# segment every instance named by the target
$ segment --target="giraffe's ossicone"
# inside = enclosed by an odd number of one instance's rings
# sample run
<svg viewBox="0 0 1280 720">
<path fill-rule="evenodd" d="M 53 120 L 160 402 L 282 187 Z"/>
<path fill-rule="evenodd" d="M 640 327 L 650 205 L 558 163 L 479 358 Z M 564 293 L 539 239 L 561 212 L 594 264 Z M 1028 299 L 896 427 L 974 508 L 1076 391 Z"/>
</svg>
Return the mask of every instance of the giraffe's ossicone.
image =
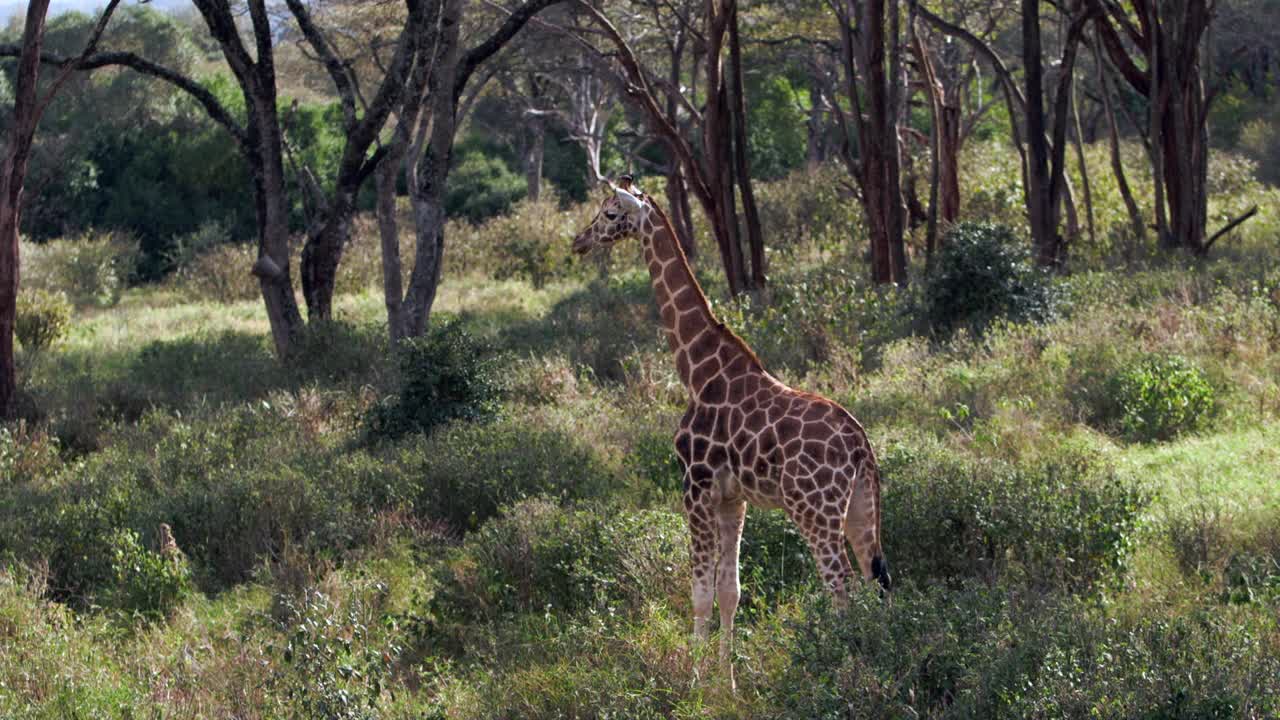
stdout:
<svg viewBox="0 0 1280 720">
<path fill-rule="evenodd" d="M 683 504 L 690 528 L 695 636 L 706 638 L 713 603 L 719 601 L 721 621 L 721 658 L 732 678 L 729 660 L 735 614 L 740 594 L 738 560 L 746 504 L 784 510 L 807 540 L 826 585 L 842 601 L 853 572 L 844 543 L 848 539 L 864 578 L 875 579 L 887 590 L 891 582 L 881 548 L 879 476 L 875 456 L 862 426 L 841 406 L 828 399 L 791 388 L 768 373 L 749 346 L 715 317 L 664 212 L 625 175 L 612 187 L 592 223 L 575 238 L 573 248 L 578 254 L 609 246 L 632 235 L 641 237 L 655 298 L 680 379 L 689 396 L 688 408 L 675 435 L 675 448 L 684 469 Z"/>
</svg>

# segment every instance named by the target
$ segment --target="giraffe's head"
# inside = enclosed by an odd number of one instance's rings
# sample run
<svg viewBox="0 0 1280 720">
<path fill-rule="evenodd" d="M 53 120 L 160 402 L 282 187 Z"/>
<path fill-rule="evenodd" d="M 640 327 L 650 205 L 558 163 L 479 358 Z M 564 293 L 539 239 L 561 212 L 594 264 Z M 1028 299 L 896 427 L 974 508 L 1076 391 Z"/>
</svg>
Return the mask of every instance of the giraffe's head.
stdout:
<svg viewBox="0 0 1280 720">
<path fill-rule="evenodd" d="M 620 240 L 635 234 L 640 226 L 640 218 L 646 202 L 645 195 L 634 185 L 631 177 L 625 175 L 619 178 L 617 184 L 610 183 L 606 185 L 606 196 L 597 214 L 588 227 L 581 231 L 574 239 L 573 250 L 579 254 L 584 254 L 597 248 L 608 248 Z"/>
</svg>

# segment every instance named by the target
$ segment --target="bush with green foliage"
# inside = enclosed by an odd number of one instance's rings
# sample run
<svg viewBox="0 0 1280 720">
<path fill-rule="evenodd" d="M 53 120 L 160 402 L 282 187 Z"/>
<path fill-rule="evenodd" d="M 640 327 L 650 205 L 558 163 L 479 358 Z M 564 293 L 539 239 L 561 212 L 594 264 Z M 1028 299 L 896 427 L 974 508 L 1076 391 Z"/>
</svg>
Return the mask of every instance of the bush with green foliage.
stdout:
<svg viewBox="0 0 1280 720">
<path fill-rule="evenodd" d="M 658 510 L 629 510 L 614 507 L 566 508 L 539 498 L 508 507 L 502 518 L 488 523 L 467 537 L 440 567 L 440 586 L 433 601 L 433 612 L 446 621 L 491 619 L 515 613 L 542 612 L 575 613 L 591 609 L 604 610 L 613 607 L 634 611 L 653 600 L 680 601 L 688 591 L 687 536 L 684 520 L 676 513 Z"/>
<path fill-rule="evenodd" d="M 493 257 L 495 279 L 519 278 L 527 281 L 536 289 L 540 289 L 550 280 L 564 275 L 573 265 L 570 237 L 585 225 L 586 219 L 579 208 L 577 212 L 561 210 L 558 201 L 550 192 L 537 201 L 523 200 L 513 205 L 509 212 L 489 220 L 474 230 L 479 245 L 488 245 Z"/>
<path fill-rule="evenodd" d="M 29 288 L 64 293 L 75 305 L 108 307 L 117 304 L 134 273 L 138 255 L 138 245 L 135 239 L 123 233 L 105 233 L 87 232 L 81 236 L 51 241 L 37 245 L 24 245 L 24 285 Z"/>
<path fill-rule="evenodd" d="M 855 593 L 847 610 L 837 612 L 822 597 L 795 620 L 786 647 L 790 657 L 779 678 L 765 688 L 774 718 L 954 717 L 959 718 L 1097 717 L 1201 718 L 1206 717 L 1267 716 L 1280 711 L 1280 691 L 1274 679 L 1280 671 L 1280 658 L 1263 648 L 1274 635 L 1274 620 L 1257 611 L 1234 612 L 1203 605 L 1174 620 L 1139 612 L 1114 618 L 1090 601 L 1027 593 L 1015 586 L 971 584 L 956 588 L 902 586 L 888 603 L 871 592 Z"/>
<path fill-rule="evenodd" d="M 29 351 L 38 351 L 50 347 L 66 335 L 71 325 L 72 308 L 65 295 L 37 289 L 23 292 L 18 299 L 14 328 L 14 333 L 19 343 Z"/>
<path fill-rule="evenodd" d="M 1115 583 L 1123 575 L 1142 513 L 1149 499 L 1148 494 L 1099 459 L 1096 447 L 1077 441 L 1065 441 L 1042 456 L 1017 463 L 989 457 L 979 457 L 936 440 L 921 438 L 883 446 L 881 461 L 883 479 L 883 532 L 886 553 L 899 576 L 916 580 L 961 582 L 972 577 L 994 582 L 1010 576 L 1038 586 L 1064 588 L 1074 592 L 1086 592 L 1096 583 Z"/>
<path fill-rule="evenodd" d="M 434 327 L 423 337 L 403 339 L 396 349 L 400 386 L 399 391 L 370 409 L 366 419 L 367 434 L 373 439 L 394 439 L 412 432 L 429 432 L 439 425 L 455 420 L 480 421 L 494 416 L 501 390 L 497 359 L 492 349 L 474 337 L 458 322 L 447 322 Z"/>
<path fill-rule="evenodd" d="M 317 589 L 307 587 L 300 597 L 283 597 L 279 599 L 287 616 L 283 624 L 284 643 L 272 649 L 280 662 L 270 680 L 272 688 L 289 700 L 301 717 L 335 720 L 376 720 L 382 716 L 381 709 L 388 702 L 386 696 L 400 648 L 375 627 L 370 627 L 365 609 L 357 598 L 345 606 Z"/>
<path fill-rule="evenodd" d="M 58 439 L 45 432 L 31 429 L 24 422 L 12 425 L 0 425 L 0 476 L 5 482 L 0 486 L 0 490 L 51 477 L 62 468 Z"/>
<path fill-rule="evenodd" d="M 453 423 L 417 443 L 399 450 L 400 455 L 421 475 L 420 491 L 415 500 L 415 512 L 428 519 L 445 522 L 454 529 L 474 529 L 500 513 L 501 508 L 528 497 L 545 497 L 565 501 L 600 497 L 619 487 L 619 481 L 592 448 L 556 429 L 532 425 L 526 421 L 503 419 L 490 424 Z"/>
<path fill-rule="evenodd" d="M 1200 428 L 1211 418 L 1215 407 L 1214 389 L 1200 369 L 1180 355 L 1148 354 L 1121 368 L 1107 383 L 1108 391 L 1102 407 L 1097 409 L 1098 419 L 1128 440 L 1140 442 L 1164 441 Z"/>
<path fill-rule="evenodd" d="M 501 158 L 477 150 L 463 154 L 450 174 L 446 202 L 446 212 L 451 217 L 464 217 L 474 223 L 506 213 L 514 203 L 524 196 L 527 190 L 526 181 L 522 176 L 512 171 Z"/>
<path fill-rule="evenodd" d="M 1003 318 L 1014 322 L 1043 321 L 1053 316 L 1059 300 L 1058 294 L 1048 275 L 1033 265 L 1027 244 L 1019 240 L 1008 227 L 988 224 L 959 223 L 947 233 L 933 265 L 923 280 L 923 314 L 936 332 L 949 334 L 962 327 L 980 335 L 993 321 Z"/>
<path fill-rule="evenodd" d="M 186 559 L 180 553 L 169 556 L 146 548 L 137 533 L 128 529 L 119 529 L 107 536 L 107 549 L 110 555 L 113 582 L 101 597 L 104 605 L 126 614 L 156 620 L 166 617 L 192 590 L 191 575 Z"/>
</svg>

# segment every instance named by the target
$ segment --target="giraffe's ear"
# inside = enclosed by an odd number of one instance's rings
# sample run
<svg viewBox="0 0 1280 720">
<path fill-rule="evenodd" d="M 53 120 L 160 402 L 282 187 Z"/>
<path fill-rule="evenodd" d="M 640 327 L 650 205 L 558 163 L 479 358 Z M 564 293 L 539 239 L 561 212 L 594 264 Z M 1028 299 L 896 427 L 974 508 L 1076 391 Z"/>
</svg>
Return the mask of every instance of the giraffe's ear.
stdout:
<svg viewBox="0 0 1280 720">
<path fill-rule="evenodd" d="M 630 192 L 620 187 L 615 188 L 616 195 L 625 211 L 629 214 L 636 214 L 643 206 L 642 201 Z"/>
</svg>

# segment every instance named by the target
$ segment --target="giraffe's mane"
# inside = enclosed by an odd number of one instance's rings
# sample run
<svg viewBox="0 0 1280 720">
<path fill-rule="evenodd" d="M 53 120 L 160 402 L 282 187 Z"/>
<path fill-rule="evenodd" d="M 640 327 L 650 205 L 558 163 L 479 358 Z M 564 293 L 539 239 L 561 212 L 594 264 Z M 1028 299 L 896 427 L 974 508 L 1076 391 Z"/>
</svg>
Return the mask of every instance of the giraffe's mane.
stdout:
<svg viewBox="0 0 1280 720">
<path fill-rule="evenodd" d="M 728 342 L 737 346 L 747 357 L 756 370 L 765 372 L 764 365 L 755 352 L 746 342 L 723 322 L 717 318 L 697 278 L 669 219 L 657 202 L 649 194 L 642 197 L 664 226 L 676 251 L 678 258 L 689 270 L 694 290 L 700 300 L 707 309 L 712 322 Z"/>
</svg>

